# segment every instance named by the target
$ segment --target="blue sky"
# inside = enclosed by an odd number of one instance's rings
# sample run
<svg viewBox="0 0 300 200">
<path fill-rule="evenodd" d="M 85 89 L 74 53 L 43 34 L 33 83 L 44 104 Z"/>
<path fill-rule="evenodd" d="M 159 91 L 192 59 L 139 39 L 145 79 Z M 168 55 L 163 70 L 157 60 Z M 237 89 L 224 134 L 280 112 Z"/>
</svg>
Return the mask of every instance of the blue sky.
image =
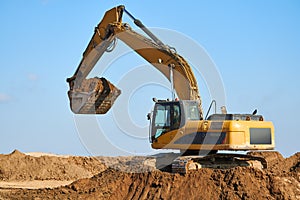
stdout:
<svg viewBox="0 0 300 200">
<path fill-rule="evenodd" d="M 20 1 L 13 0 L 0 2 L 1 33 L 0 42 L 1 65 L 0 96 L 0 153 L 8 153 L 16 149 L 26 152 L 38 151 L 62 154 L 89 155 L 89 152 L 77 131 L 76 120 L 69 108 L 67 94 L 68 86 L 64 80 L 73 74 L 90 39 L 95 25 L 99 22 L 106 10 L 118 5 L 123 4 L 135 16 L 143 21 L 146 26 L 164 28 L 176 31 L 192 39 L 205 49 L 217 67 L 223 81 L 226 93 L 226 104 L 228 112 L 237 113 L 251 113 L 256 107 L 266 120 L 274 121 L 276 137 L 276 150 L 287 156 L 299 151 L 299 130 L 300 96 L 299 92 L 300 80 L 300 1 L 183 1 L 173 2 L 155 0 L 139 3 L 132 1 L 97 1 L 93 0 L 87 2 L 67 0 L 63 1 L 53 0 Z M 137 91 L 129 107 L 132 118 L 142 125 L 146 124 L 145 116 L 153 103 L 145 99 L 156 92 L 146 87 Z M 126 57 L 123 70 L 113 69 L 115 73 L 126 73 L 134 65 L 148 64 L 136 55 Z M 117 131 L 112 128 L 113 133 L 110 139 L 117 143 L 128 142 L 119 138 Z M 150 145 L 144 141 L 139 144 L 129 144 L 135 147 L 137 152 L 142 148 L 149 149 Z M 204 92 L 204 101 L 207 105 L 210 100 L 206 94 L 204 87 L 199 90 Z M 128 17 L 123 20 L 129 22 Z M 101 120 L 107 121 L 104 116 Z"/>
</svg>

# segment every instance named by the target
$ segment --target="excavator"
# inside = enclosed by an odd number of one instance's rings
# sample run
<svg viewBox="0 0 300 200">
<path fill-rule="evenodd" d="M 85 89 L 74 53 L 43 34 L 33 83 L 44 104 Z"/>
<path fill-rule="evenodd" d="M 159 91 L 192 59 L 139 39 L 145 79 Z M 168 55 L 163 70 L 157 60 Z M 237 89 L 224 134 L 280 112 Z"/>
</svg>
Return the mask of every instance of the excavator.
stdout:
<svg viewBox="0 0 300 200">
<path fill-rule="evenodd" d="M 221 113 L 208 114 L 204 117 L 200 95 L 196 79 L 191 67 L 185 59 L 176 52 L 175 48 L 166 45 L 159 39 L 139 20 L 126 10 L 124 5 L 120 5 L 107 11 L 101 21 L 95 28 L 94 33 L 84 53 L 81 61 L 73 76 L 67 79 L 70 88 L 68 94 L 71 110 L 76 114 L 105 114 L 113 105 L 121 91 L 109 81 L 103 77 L 86 78 L 105 52 L 111 52 L 116 45 L 116 39 L 121 40 L 165 76 L 171 82 L 172 99 L 160 100 L 153 98 L 155 104 L 153 109 L 147 116 L 150 123 L 149 139 L 153 149 L 163 149 L 180 150 L 180 156 L 174 158 L 170 166 L 173 173 L 184 173 L 201 168 L 230 168 L 238 166 L 252 166 L 262 168 L 267 168 L 267 163 L 264 158 L 248 154 L 234 153 L 218 153 L 218 151 L 246 151 L 244 152 L 275 149 L 274 127 L 271 121 L 265 121 L 262 115 L 257 115 L 256 111 L 250 114 L 228 114 L 224 105 Z M 125 12 L 133 21 L 145 34 L 138 33 L 132 29 L 128 23 L 122 23 L 122 17 Z M 209 108 L 215 103 L 214 99 Z"/>
</svg>

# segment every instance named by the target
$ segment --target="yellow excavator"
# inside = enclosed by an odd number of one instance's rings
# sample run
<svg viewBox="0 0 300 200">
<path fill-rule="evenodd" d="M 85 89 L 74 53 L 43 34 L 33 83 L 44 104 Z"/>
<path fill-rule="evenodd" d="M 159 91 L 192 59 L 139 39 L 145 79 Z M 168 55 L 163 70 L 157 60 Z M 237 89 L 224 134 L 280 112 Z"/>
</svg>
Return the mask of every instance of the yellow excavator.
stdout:
<svg viewBox="0 0 300 200">
<path fill-rule="evenodd" d="M 197 82 L 191 67 L 183 57 L 176 53 L 175 49 L 163 43 L 155 35 L 121 5 L 108 10 L 101 21 L 96 27 L 93 35 L 84 53 L 81 61 L 74 75 L 67 79 L 70 89 L 68 93 L 71 110 L 76 114 L 105 114 L 112 106 L 117 97 L 121 94 L 120 90 L 105 78 L 86 78 L 102 55 L 113 50 L 117 39 L 121 40 L 163 74 L 171 83 L 173 100 L 159 100 L 152 98 L 155 103 L 153 110 L 147 116 L 150 121 L 150 130 L 149 137 L 153 149 L 165 149 L 180 150 L 183 155 L 173 160 L 171 166 L 173 172 L 185 173 L 190 170 L 201 168 L 228 168 L 238 166 L 254 166 L 258 165 L 263 168 L 267 167 L 266 159 L 248 154 L 217 153 L 218 150 L 234 151 L 267 150 L 273 150 L 275 146 L 274 135 L 274 127 L 271 121 L 264 121 L 264 117 L 255 113 L 249 114 L 228 114 L 224 106 L 221 114 L 214 114 L 204 117 Z M 125 12 L 133 21 L 147 36 L 137 33 L 126 23 L 122 23 L 122 17 Z M 177 95 L 175 99 L 175 90 Z"/>
</svg>

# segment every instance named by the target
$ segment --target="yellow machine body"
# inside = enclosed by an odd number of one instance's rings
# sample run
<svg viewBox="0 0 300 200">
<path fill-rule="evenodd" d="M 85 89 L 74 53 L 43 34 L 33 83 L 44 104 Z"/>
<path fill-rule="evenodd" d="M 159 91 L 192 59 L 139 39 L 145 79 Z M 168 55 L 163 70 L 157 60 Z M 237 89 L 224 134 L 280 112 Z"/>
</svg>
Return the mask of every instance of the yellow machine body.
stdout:
<svg viewBox="0 0 300 200">
<path fill-rule="evenodd" d="M 152 144 L 152 148 L 157 149 L 178 149 L 187 150 L 185 149 L 194 150 L 233 150 L 238 151 L 242 150 L 246 151 L 251 150 L 273 150 L 275 145 L 274 136 L 274 127 L 272 122 L 268 121 L 227 121 L 214 121 L 202 120 L 200 121 L 189 121 L 182 127 L 176 130 L 169 131 L 155 139 Z M 204 140 L 196 139 L 198 134 L 203 137 L 207 137 L 207 144 Z M 222 124 L 222 127 L 214 128 L 210 128 L 214 123 Z M 259 139 L 259 132 L 264 135 Z M 264 140 L 259 143 L 258 139 Z M 222 141 L 217 141 L 222 138 Z"/>
<path fill-rule="evenodd" d="M 157 103 L 152 114 L 150 135 L 150 139 L 152 143 L 152 148 L 157 149 L 173 149 L 198 151 L 201 150 L 211 151 L 216 150 L 232 150 L 237 151 L 260 150 L 271 150 L 275 148 L 274 131 L 273 123 L 269 121 L 265 121 L 261 115 L 245 114 L 213 114 L 206 120 L 201 120 L 197 114 L 192 117 L 190 112 L 191 108 L 195 110 L 192 112 L 198 112 L 197 101 L 166 101 Z M 174 121 L 176 111 L 179 115 L 181 122 L 176 124 Z"/>
</svg>

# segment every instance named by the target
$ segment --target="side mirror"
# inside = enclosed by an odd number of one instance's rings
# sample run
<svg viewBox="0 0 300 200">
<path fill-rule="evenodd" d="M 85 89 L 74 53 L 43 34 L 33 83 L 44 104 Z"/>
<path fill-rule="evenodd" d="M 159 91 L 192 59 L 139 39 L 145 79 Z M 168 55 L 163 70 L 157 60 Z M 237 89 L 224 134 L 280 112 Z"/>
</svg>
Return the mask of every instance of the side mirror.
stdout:
<svg viewBox="0 0 300 200">
<path fill-rule="evenodd" d="M 149 112 L 147 115 L 147 120 L 150 120 L 151 118 L 151 114 Z"/>
</svg>

